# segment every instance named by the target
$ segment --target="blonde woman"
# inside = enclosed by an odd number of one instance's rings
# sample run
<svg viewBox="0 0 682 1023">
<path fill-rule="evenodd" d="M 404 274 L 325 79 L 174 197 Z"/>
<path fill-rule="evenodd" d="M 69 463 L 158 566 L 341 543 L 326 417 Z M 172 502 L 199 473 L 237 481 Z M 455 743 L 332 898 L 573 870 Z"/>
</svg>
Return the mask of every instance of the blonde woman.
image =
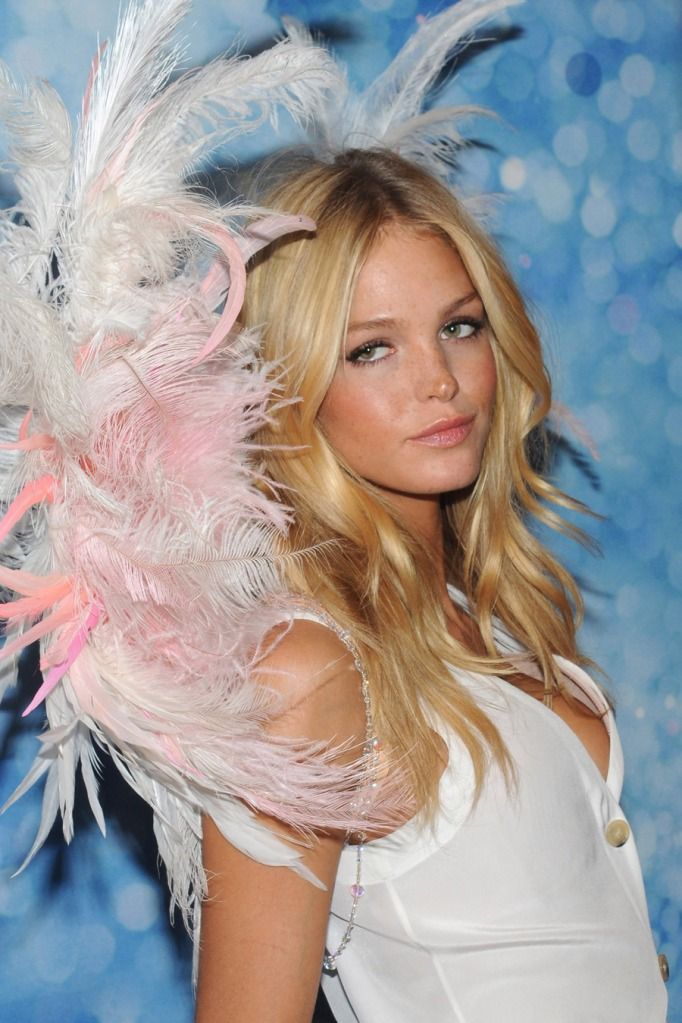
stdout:
<svg viewBox="0 0 682 1023">
<path fill-rule="evenodd" d="M 62 104 L 43 84 L 5 87 L 23 215 L 4 220 L 0 363 L 11 431 L 0 470 L 0 584 L 17 594 L 0 608 L 13 630 L 1 653 L 7 659 L 38 638 L 45 674 L 24 713 L 45 702 L 49 726 L 33 765 L 10 801 L 45 775 L 42 819 L 29 859 L 45 839 L 58 812 L 71 838 L 76 770 L 102 829 L 96 766 L 101 747 L 150 806 L 173 900 L 198 938 L 197 900 L 203 900 L 197 1018 L 202 1023 L 307 1023 L 322 969 L 328 998 L 339 1023 L 413 1023 L 417 1020 L 511 1023 L 662 1022 L 665 1004 L 633 839 L 618 804 L 623 764 L 609 703 L 582 669 L 574 633 L 580 600 L 571 579 L 536 539 L 534 523 L 561 526 L 556 507 L 569 504 L 537 471 L 542 422 L 551 400 L 538 339 L 496 250 L 443 185 L 458 138 L 453 110 L 418 111 L 445 60 L 481 22 L 515 0 L 465 0 L 423 24 L 365 96 L 353 96 L 342 71 L 294 25 L 289 39 L 249 61 L 218 62 L 168 80 L 181 51 L 166 52 L 186 0 L 160 0 L 129 8 L 112 43 L 95 59 L 72 156 Z M 187 171 L 222 138 L 256 127 L 281 104 L 309 126 L 324 153 L 288 174 L 264 202 L 278 212 L 240 231 L 225 212 L 186 184 Z M 261 331 L 232 331 L 242 304 L 246 261 L 274 238 L 274 248 L 254 261 L 242 320 Z"/>
<path fill-rule="evenodd" d="M 301 598 L 301 609 L 259 666 L 260 680 L 284 698 L 275 733 L 354 751 L 365 742 L 371 770 L 377 777 L 399 772 L 404 782 L 403 818 L 383 833 L 317 833 L 302 855 L 321 887 L 284 868 L 262 864 L 238 851 L 206 820 L 203 857 L 210 881 L 203 913 L 197 1019 L 294 1023 L 311 1019 L 322 961 L 325 993 L 339 1023 L 413 1023 L 418 1020 L 511 1023 L 663 1022 L 666 997 L 650 932 L 636 848 L 619 804 L 623 761 L 612 712 L 602 692 L 583 670 L 575 633 L 580 597 L 571 578 L 535 536 L 534 522 L 562 528 L 556 508 L 572 504 L 539 473 L 535 463 L 551 392 L 538 338 L 517 289 L 492 243 L 448 190 L 427 172 L 387 150 L 350 150 L 333 160 L 302 166 L 267 197 L 268 206 L 313 218 L 317 232 L 280 241 L 251 271 L 244 314 L 251 325 L 263 325 L 263 358 L 278 365 L 285 403 L 262 436 L 265 485 L 294 511 L 287 549 L 312 552 L 288 563 L 288 591 Z M 298 836 L 264 819 L 287 840 Z"/>
</svg>

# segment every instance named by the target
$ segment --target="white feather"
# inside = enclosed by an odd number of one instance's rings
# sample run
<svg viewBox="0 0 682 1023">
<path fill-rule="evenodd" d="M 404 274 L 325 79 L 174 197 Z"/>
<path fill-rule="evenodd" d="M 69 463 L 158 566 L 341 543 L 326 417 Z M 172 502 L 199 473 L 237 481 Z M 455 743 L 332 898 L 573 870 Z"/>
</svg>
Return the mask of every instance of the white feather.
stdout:
<svg viewBox="0 0 682 1023">
<path fill-rule="evenodd" d="M 457 127 L 459 121 L 480 109 L 473 107 L 450 107 L 423 112 L 429 93 L 448 59 L 467 46 L 475 29 L 501 11 L 525 0 L 462 0 L 430 19 L 425 19 L 383 73 L 361 93 L 353 91 L 343 66 L 337 66 L 337 86 L 329 91 L 326 105 L 311 112 L 308 130 L 308 138 L 314 155 L 323 160 L 329 160 L 345 149 L 386 147 L 428 167 L 432 173 L 447 178 L 451 173 L 454 155 L 463 142 Z M 285 19 L 285 28 L 290 38 L 301 45 L 312 45 L 310 33 L 293 19 Z"/>
<path fill-rule="evenodd" d="M 15 183 L 20 199 L 14 210 L 3 210 L 4 232 L 13 231 L 14 261 L 6 270 L 18 281 L 29 277 L 34 288 L 40 293 L 49 288 L 52 280 L 52 240 L 62 211 L 70 166 L 71 128 L 68 114 L 57 93 L 45 81 L 37 80 L 22 86 L 14 80 L 8 67 L 0 61 L 0 118 L 5 124 L 9 137 L 9 162 L 16 167 Z M 23 217 L 21 224 L 13 223 L 10 219 L 18 213 Z"/>
</svg>

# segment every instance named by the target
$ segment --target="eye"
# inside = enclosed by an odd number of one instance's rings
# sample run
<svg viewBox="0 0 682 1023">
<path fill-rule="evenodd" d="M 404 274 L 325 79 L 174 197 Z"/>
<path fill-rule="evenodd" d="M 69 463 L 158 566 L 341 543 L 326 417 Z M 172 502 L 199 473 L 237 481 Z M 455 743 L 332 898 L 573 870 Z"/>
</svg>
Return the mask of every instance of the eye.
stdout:
<svg viewBox="0 0 682 1023">
<path fill-rule="evenodd" d="M 474 317 L 461 317 L 445 324 L 441 329 L 440 333 L 442 338 L 448 340 L 466 340 L 470 338 L 475 338 L 483 329 L 485 325 L 484 320 Z"/>
<path fill-rule="evenodd" d="M 390 345 L 386 342 L 379 340 L 375 340 L 366 342 L 352 350 L 346 357 L 347 361 L 354 364 L 364 364 L 376 362 L 386 358 L 391 349 Z"/>
</svg>

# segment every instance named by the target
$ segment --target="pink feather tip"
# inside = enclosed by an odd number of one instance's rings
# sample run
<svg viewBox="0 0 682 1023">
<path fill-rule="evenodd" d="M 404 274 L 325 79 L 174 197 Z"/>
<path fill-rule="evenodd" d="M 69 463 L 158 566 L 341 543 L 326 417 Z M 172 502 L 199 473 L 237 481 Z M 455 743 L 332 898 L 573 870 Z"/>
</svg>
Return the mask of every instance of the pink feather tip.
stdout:
<svg viewBox="0 0 682 1023">
<path fill-rule="evenodd" d="M 57 481 L 52 475 L 46 475 L 27 484 L 10 504 L 5 515 L 0 522 L 0 540 L 5 538 L 28 510 L 32 506 L 43 501 L 53 502 Z"/>
<path fill-rule="evenodd" d="M 93 604 L 83 625 L 78 631 L 68 647 L 67 657 L 64 661 L 50 669 L 30 703 L 22 713 L 23 718 L 32 712 L 53 690 L 72 665 L 85 646 L 89 634 L 95 627 L 100 619 L 101 609 L 98 604 Z"/>
</svg>

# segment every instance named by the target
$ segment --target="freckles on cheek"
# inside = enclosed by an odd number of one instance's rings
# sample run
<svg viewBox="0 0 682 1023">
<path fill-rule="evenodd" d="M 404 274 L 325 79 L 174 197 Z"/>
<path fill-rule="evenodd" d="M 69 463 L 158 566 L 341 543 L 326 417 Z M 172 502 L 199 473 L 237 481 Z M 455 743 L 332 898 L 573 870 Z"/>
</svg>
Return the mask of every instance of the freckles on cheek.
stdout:
<svg viewBox="0 0 682 1023">
<path fill-rule="evenodd" d="M 339 448 L 343 443 L 343 438 L 347 437 L 355 420 L 354 411 L 356 404 L 349 396 L 343 393 L 343 389 L 332 384 L 320 407 L 317 416 L 318 423 L 327 440 L 335 447 Z"/>
<path fill-rule="evenodd" d="M 496 402 L 498 373 L 495 356 L 492 345 L 490 345 L 480 367 L 479 382 L 479 393 L 483 404 L 487 405 L 489 413 L 491 416 Z"/>
<path fill-rule="evenodd" d="M 322 433 L 338 455 L 355 471 L 362 475 L 372 471 L 376 446 L 381 444 L 382 418 L 376 407 L 376 397 L 362 388 L 359 381 L 353 381 L 352 386 L 345 386 L 347 381 L 340 379 L 332 384 L 318 412 L 318 423 Z"/>
</svg>

